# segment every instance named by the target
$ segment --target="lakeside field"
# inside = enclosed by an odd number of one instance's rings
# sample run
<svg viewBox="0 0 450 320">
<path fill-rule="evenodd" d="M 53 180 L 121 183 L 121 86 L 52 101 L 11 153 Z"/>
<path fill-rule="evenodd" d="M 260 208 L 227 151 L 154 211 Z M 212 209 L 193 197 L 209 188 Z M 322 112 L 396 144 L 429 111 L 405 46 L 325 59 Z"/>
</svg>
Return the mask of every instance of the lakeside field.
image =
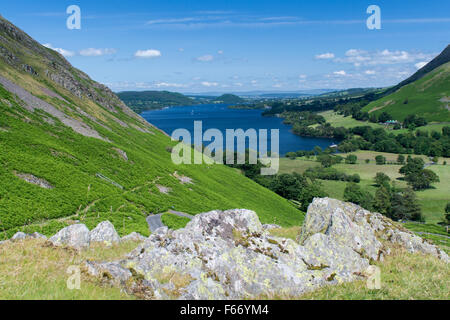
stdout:
<svg viewBox="0 0 450 320">
<path fill-rule="evenodd" d="M 376 165 L 375 158 L 378 155 L 382 155 L 386 158 L 388 163 L 396 161 L 398 155 L 395 154 L 371 151 L 358 151 L 351 153 L 358 157 L 357 163 L 353 165 L 344 163 L 333 165 L 337 170 L 348 174 L 359 174 L 361 179 L 360 185 L 374 195 L 376 189 L 374 182 L 374 178 L 377 172 L 382 172 L 389 176 L 394 183 L 399 187 L 405 187 L 406 183 L 398 178 L 402 178 L 399 172 L 401 165 L 396 164 Z M 437 223 L 442 221 L 445 206 L 450 200 L 449 190 L 450 190 L 450 158 L 439 158 L 439 165 L 432 165 L 427 168 L 438 174 L 441 182 L 433 184 L 433 188 L 422 191 L 418 191 L 417 194 L 423 213 L 427 223 Z M 316 162 L 314 158 L 307 159 L 303 157 L 294 160 L 286 158 L 280 159 L 280 173 L 291 173 L 295 172 L 302 173 L 311 167 L 321 166 L 319 162 Z M 324 189 L 331 197 L 343 200 L 344 192 L 347 182 L 342 181 L 320 180 L 323 185 Z M 423 158 L 426 163 L 431 161 L 425 156 L 412 156 Z M 442 165 L 445 160 L 449 165 Z M 340 156 L 346 157 L 347 153 Z M 370 162 L 366 163 L 367 158 Z"/>
<path fill-rule="evenodd" d="M 332 110 L 328 111 L 317 113 L 325 118 L 326 122 L 330 123 L 334 127 L 343 127 L 347 129 L 360 126 L 369 126 L 374 129 L 379 128 L 387 129 L 388 127 L 382 124 L 369 122 L 370 121 L 361 121 L 354 119 L 350 116 L 345 117 Z M 450 124 L 449 122 L 433 123 L 433 122 L 421 127 L 414 130 L 418 130 L 430 132 L 434 131 L 438 132 L 442 132 L 442 128 L 445 126 L 449 126 Z M 390 130 L 389 132 L 396 134 L 407 133 L 409 129 L 402 129 L 398 130 Z M 313 127 L 319 126 L 317 124 L 310 127 Z"/>
</svg>

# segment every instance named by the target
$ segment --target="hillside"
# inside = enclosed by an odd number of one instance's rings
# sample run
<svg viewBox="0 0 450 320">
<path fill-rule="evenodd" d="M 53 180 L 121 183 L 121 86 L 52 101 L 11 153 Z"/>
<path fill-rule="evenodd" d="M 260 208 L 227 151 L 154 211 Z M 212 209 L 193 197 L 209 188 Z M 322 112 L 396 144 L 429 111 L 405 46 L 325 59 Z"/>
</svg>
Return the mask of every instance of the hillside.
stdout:
<svg viewBox="0 0 450 320">
<path fill-rule="evenodd" d="M 214 100 L 215 103 L 234 104 L 244 103 L 246 101 L 238 96 L 231 94 L 225 94 L 218 97 Z"/>
<path fill-rule="evenodd" d="M 286 226 L 301 224 L 302 215 L 285 200 L 248 179 L 233 169 L 220 165 L 174 165 L 171 160 L 170 147 L 174 145 L 170 138 L 133 112 L 106 87 L 92 80 L 84 73 L 76 69 L 58 53 L 41 45 L 6 20 L 0 18 L 0 164 L 0 239 L 8 238 L 19 229 L 29 232 L 37 231 L 49 236 L 66 225 L 79 221 L 91 228 L 100 221 L 110 220 L 122 236 L 135 230 L 148 235 L 146 217 L 151 214 L 164 212 L 171 209 L 194 214 L 216 209 L 247 208 L 256 211 L 263 223 L 277 223 Z"/>
<path fill-rule="evenodd" d="M 134 111 L 139 114 L 144 111 L 149 110 L 160 109 L 166 107 L 192 105 L 196 104 L 196 101 L 180 93 L 164 91 L 144 91 L 140 92 L 136 91 L 117 92 L 118 97 L 128 106 Z"/>
<path fill-rule="evenodd" d="M 450 99 L 450 45 L 441 54 L 415 74 L 395 87 L 387 91 L 388 95 L 367 105 L 363 110 L 372 113 L 379 114 L 383 112 L 387 112 L 395 119 L 400 121 L 404 120 L 406 116 L 413 114 L 423 117 L 428 121 L 437 122 L 446 122 L 450 121 L 450 109 L 449 105 Z"/>
</svg>

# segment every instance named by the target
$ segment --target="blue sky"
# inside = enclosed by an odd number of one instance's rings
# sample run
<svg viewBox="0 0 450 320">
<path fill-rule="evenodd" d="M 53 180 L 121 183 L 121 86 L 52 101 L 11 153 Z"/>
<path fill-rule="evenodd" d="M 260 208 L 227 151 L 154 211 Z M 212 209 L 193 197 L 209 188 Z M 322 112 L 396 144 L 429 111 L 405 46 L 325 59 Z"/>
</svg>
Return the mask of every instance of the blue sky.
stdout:
<svg viewBox="0 0 450 320">
<path fill-rule="evenodd" d="M 435 0 L 341 1 L 322 0 L 308 1 L 285 1 L 281 0 L 237 1 L 172 0 L 160 1 L 74 1 L 57 0 L 45 1 L 17 0 L 2 3 L 1 14 L 40 42 L 63 53 L 73 65 L 114 90 L 166 90 L 184 92 L 294 91 L 321 88 L 377 87 L 392 85 L 409 76 L 446 47 L 450 42 L 450 1 Z M 81 30 L 69 30 L 66 26 L 66 7 L 77 4 L 81 9 Z M 368 5 L 381 7 L 382 30 L 369 30 L 366 25 Z"/>
</svg>

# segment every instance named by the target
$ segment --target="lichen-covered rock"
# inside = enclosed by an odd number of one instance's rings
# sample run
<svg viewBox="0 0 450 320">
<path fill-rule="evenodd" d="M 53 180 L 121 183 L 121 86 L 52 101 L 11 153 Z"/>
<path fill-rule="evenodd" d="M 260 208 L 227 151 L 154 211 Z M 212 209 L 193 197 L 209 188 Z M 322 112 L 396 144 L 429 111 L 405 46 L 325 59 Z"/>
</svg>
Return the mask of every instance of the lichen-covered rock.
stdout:
<svg viewBox="0 0 450 320">
<path fill-rule="evenodd" d="M 47 238 L 46 236 L 37 232 L 35 232 L 29 235 L 29 237 L 33 239 L 41 239 L 46 240 Z"/>
<path fill-rule="evenodd" d="M 132 276 L 131 272 L 127 269 L 123 268 L 119 263 L 109 262 L 104 262 L 102 263 L 98 262 L 86 261 L 85 266 L 88 274 L 92 276 L 105 279 L 109 281 L 114 284 L 125 284 L 127 280 L 129 280 Z"/>
<path fill-rule="evenodd" d="M 249 299 L 263 297 L 297 297 L 302 294 L 328 284 L 334 284 L 361 279 L 369 273 L 371 261 L 381 260 L 389 251 L 388 243 L 400 243 L 410 250 L 433 254 L 445 260 L 447 256 L 434 246 L 403 230 L 390 220 L 379 214 L 369 212 L 358 206 L 331 199 L 315 199 L 309 208 L 301 236 L 301 244 L 289 239 L 271 236 L 261 224 L 255 212 L 242 209 L 223 211 L 213 211 L 197 215 L 182 229 L 174 231 L 164 227 L 158 229 L 123 260 L 113 263 L 114 267 L 122 272 L 109 272 L 112 278 L 117 278 L 115 282 L 123 282 L 122 274 L 129 274 L 123 270 L 129 270 L 132 276 L 127 279 L 127 290 L 145 292 L 144 297 L 154 299 Z M 99 263 L 96 268 L 106 268 L 109 264 Z"/>
<path fill-rule="evenodd" d="M 145 237 L 139 233 L 135 232 L 132 232 L 132 233 L 126 236 L 122 237 L 120 241 L 123 242 L 132 241 L 137 242 L 141 242 L 146 240 L 146 237 Z"/>
<path fill-rule="evenodd" d="M 79 249 L 89 246 L 90 242 L 90 237 L 88 228 L 83 224 L 76 224 L 67 227 L 61 230 L 55 235 L 48 240 L 55 245 L 65 245 Z"/>
<path fill-rule="evenodd" d="M 17 232 L 16 235 L 15 233 L 11 239 L 11 241 L 16 241 L 25 240 L 27 238 L 27 234 L 26 234 L 23 232 Z"/>
<path fill-rule="evenodd" d="M 108 221 L 104 221 L 104 222 L 99 223 L 96 228 L 91 231 L 89 235 L 90 240 L 91 244 L 93 242 L 100 242 L 109 245 L 120 242 L 120 237 L 118 233 L 116 231 L 112 223 Z"/>
</svg>

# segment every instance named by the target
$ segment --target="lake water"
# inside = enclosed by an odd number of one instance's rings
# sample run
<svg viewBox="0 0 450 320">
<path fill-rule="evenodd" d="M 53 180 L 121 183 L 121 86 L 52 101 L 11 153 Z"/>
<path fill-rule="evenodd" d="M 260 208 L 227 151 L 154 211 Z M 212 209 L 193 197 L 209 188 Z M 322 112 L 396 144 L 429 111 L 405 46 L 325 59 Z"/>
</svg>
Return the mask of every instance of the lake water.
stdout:
<svg viewBox="0 0 450 320">
<path fill-rule="evenodd" d="M 194 121 L 202 121 L 203 127 L 203 131 L 213 128 L 218 129 L 222 132 L 224 137 L 226 129 L 241 129 L 246 130 L 252 128 L 258 131 L 260 129 L 267 129 L 269 138 L 270 138 L 270 129 L 279 129 L 279 142 L 280 154 L 283 155 L 290 151 L 307 150 L 312 150 L 316 145 L 325 148 L 337 142 L 336 140 L 321 138 L 310 138 L 297 136 L 291 132 L 291 126 L 284 124 L 283 119 L 275 117 L 262 117 L 262 110 L 252 110 L 230 109 L 225 105 L 212 104 L 210 105 L 190 106 L 172 107 L 161 110 L 147 111 L 141 114 L 146 120 L 167 133 L 171 135 L 174 130 L 181 128 L 187 129 L 191 134 L 193 140 Z M 267 145 L 270 151 L 270 140 Z M 206 141 L 205 144 L 210 144 Z"/>
</svg>

